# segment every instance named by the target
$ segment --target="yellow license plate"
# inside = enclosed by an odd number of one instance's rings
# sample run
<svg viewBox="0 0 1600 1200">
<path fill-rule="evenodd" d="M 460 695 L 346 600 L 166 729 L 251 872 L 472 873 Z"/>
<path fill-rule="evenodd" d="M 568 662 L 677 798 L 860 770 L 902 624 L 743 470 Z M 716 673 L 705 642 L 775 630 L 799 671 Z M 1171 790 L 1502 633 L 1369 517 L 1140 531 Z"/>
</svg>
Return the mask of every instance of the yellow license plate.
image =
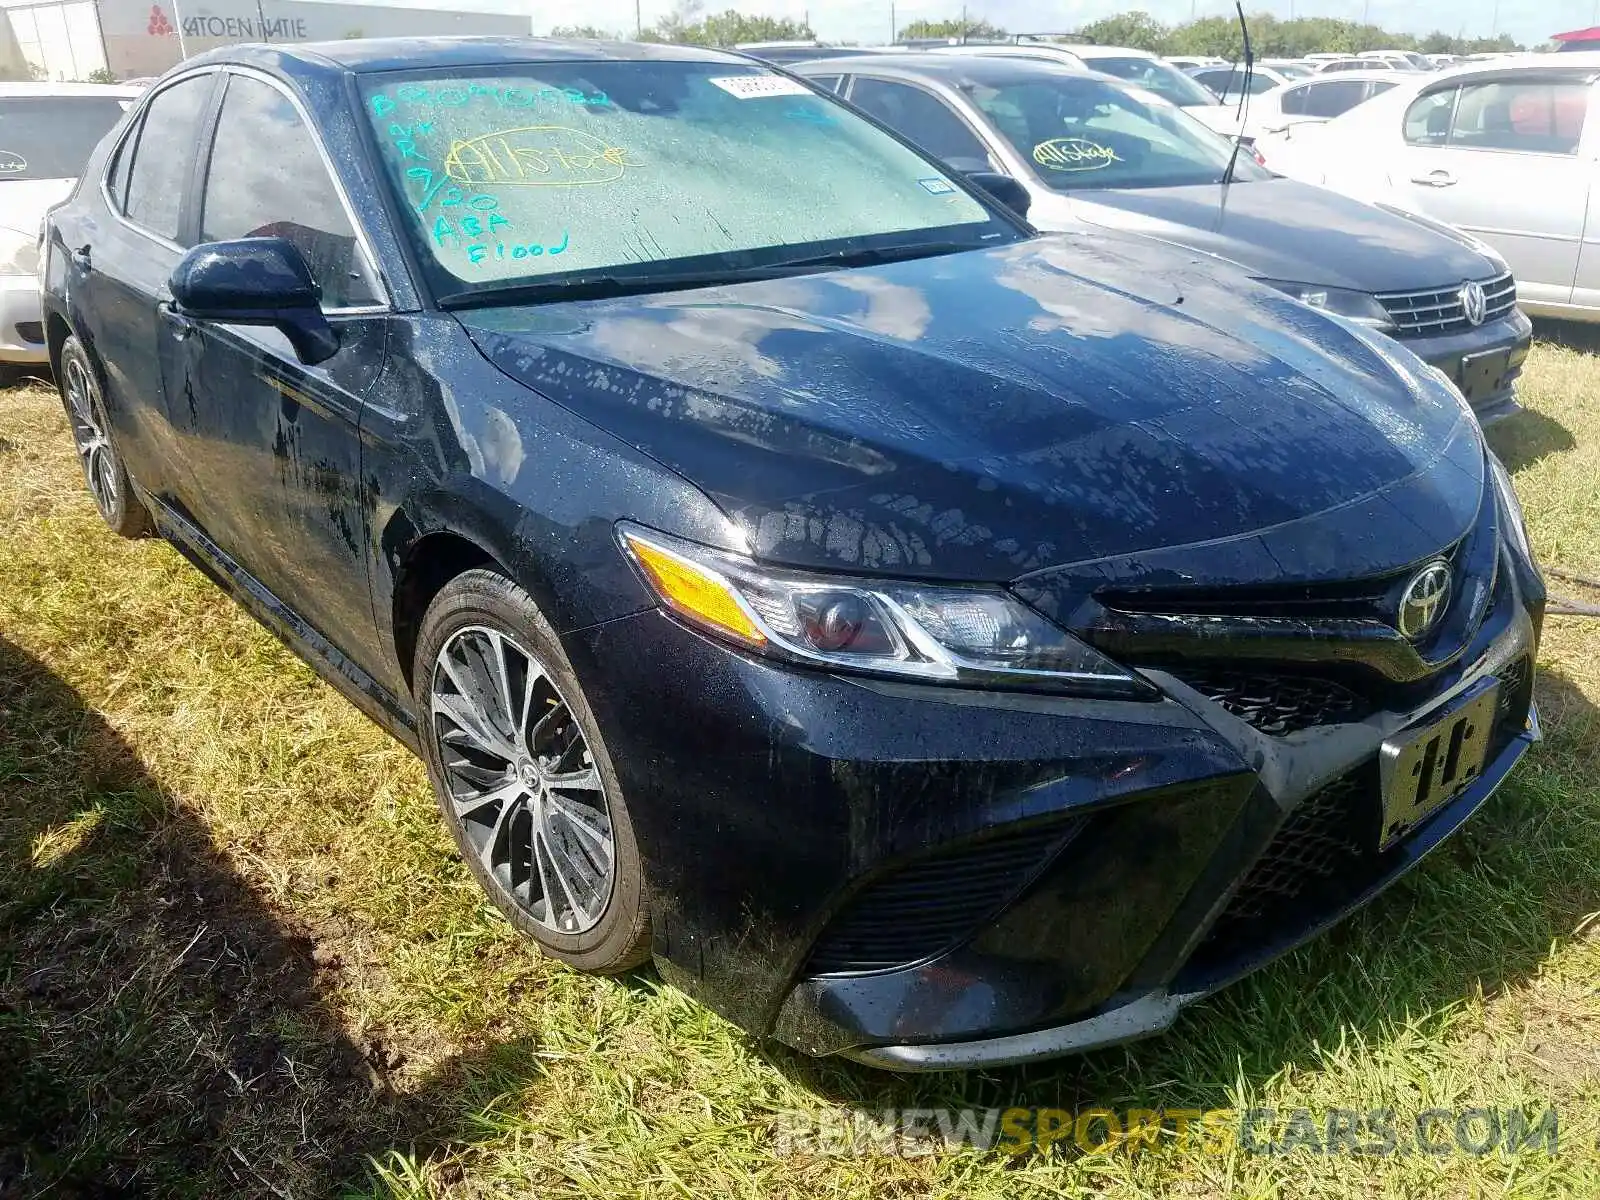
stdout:
<svg viewBox="0 0 1600 1200">
<path fill-rule="evenodd" d="M 1379 850 L 1387 850 L 1423 820 L 1469 788 L 1482 774 L 1498 705 L 1499 681 L 1489 678 L 1441 715 L 1433 717 L 1428 725 L 1403 731 L 1382 745 L 1380 758 L 1383 816 Z"/>
</svg>

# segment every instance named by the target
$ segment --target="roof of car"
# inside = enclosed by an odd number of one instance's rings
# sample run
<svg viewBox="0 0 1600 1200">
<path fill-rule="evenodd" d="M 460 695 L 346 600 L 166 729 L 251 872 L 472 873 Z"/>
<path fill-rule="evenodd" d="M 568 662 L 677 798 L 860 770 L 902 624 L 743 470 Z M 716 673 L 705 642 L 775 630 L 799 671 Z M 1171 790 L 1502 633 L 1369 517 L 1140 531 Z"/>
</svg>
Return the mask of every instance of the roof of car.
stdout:
<svg viewBox="0 0 1600 1200">
<path fill-rule="evenodd" d="M 1089 77 L 1087 72 L 1072 70 L 1067 64 L 1043 58 L 973 54 L 965 55 L 938 55 L 911 52 L 875 55 L 868 59 L 857 57 L 813 60 L 794 65 L 790 69 L 802 75 L 857 74 L 883 69 L 944 79 L 952 78 L 969 79 L 982 83 L 998 80 L 1007 81 L 1030 71 L 1054 75 L 1076 75 L 1080 78 Z"/>
<path fill-rule="evenodd" d="M 1317 86 L 1339 82 L 1353 82 L 1378 81 L 1396 84 L 1407 79 L 1407 73 L 1376 69 L 1366 69 L 1321 73 L 1290 79 L 1285 87 L 1310 85 Z"/>
<path fill-rule="evenodd" d="M 0 83 L 0 97 L 36 96 L 41 97 L 94 96 L 120 98 L 134 98 L 141 94 L 142 88 L 126 86 L 80 83 L 20 82 Z"/>
<path fill-rule="evenodd" d="M 1091 45 L 1074 45 L 1066 48 L 1086 59 L 1098 57 L 1130 57 L 1157 60 L 1160 56 L 1151 52 L 1134 48 L 1091 44 Z"/>
<path fill-rule="evenodd" d="M 455 37 L 405 37 L 344 40 L 283 45 L 247 44 L 221 47 L 186 61 L 186 66 L 212 62 L 233 62 L 271 69 L 294 61 L 312 67 L 333 65 L 359 73 L 437 67 L 493 66 L 520 63 L 562 61 L 703 61 L 751 64 L 751 58 L 700 46 L 636 43 L 604 40 L 546 39 L 483 36 Z"/>
</svg>

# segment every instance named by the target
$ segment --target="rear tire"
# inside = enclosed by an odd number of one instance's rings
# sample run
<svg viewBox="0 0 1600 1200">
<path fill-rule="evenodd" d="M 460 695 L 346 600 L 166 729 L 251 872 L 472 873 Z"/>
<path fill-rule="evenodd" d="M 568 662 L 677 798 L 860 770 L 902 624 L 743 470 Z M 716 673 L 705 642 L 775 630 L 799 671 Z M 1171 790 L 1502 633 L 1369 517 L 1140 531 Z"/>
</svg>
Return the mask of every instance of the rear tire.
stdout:
<svg viewBox="0 0 1600 1200">
<path fill-rule="evenodd" d="M 88 490 L 106 524 L 121 537 L 136 538 L 148 535 L 153 530 L 152 518 L 136 496 L 115 444 L 105 409 L 98 373 L 87 351 L 75 336 L 68 336 L 61 350 L 57 380 Z"/>
<path fill-rule="evenodd" d="M 650 927 L 641 862 L 622 792 L 603 738 L 556 634 L 526 591 L 496 571 L 476 568 L 455 578 L 436 595 L 423 618 L 415 661 L 413 690 L 423 754 L 437 802 L 468 868 L 506 919 L 548 953 L 584 971 L 613 974 L 637 966 L 650 956 Z"/>
</svg>

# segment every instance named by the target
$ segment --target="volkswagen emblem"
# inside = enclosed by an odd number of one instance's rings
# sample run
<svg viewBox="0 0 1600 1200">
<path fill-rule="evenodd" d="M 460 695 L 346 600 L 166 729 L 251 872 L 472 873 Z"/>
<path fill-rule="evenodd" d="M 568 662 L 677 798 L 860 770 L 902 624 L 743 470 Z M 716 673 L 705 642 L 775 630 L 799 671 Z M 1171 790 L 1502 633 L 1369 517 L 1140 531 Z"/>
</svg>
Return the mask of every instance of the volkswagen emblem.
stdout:
<svg viewBox="0 0 1600 1200">
<path fill-rule="evenodd" d="M 1397 617 L 1398 631 L 1409 640 L 1419 640 L 1431 632 L 1447 610 L 1452 586 L 1452 578 L 1449 564 L 1442 560 L 1436 560 L 1422 567 L 1408 582 L 1400 598 Z"/>
<path fill-rule="evenodd" d="M 1487 300 L 1482 284 L 1469 281 L 1464 284 L 1459 294 L 1465 318 L 1470 325 L 1474 327 L 1482 325 L 1487 315 Z"/>
</svg>

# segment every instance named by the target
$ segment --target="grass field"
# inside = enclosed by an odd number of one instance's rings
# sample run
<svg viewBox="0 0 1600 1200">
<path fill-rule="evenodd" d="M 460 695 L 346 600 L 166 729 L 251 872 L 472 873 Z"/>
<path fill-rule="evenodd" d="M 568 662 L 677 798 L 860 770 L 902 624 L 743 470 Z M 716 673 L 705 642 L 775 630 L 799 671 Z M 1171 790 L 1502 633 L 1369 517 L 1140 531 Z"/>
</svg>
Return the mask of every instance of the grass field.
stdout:
<svg viewBox="0 0 1600 1200">
<path fill-rule="evenodd" d="M 1035 1068 L 907 1081 L 757 1043 L 643 972 L 619 980 L 587 979 L 537 956 L 488 908 L 452 854 L 419 766 L 161 542 L 122 543 L 105 532 L 83 490 L 55 393 L 37 385 L 0 393 L 0 1197 L 206 1196 L 1115 1197 L 1600 1196 L 1600 727 L 1600 623 L 1556 616 L 1547 623 L 1538 694 L 1548 739 L 1467 829 L 1378 903 L 1310 947 L 1186 1014 L 1167 1038 Z M 1421 1109 L 1489 1106 L 1559 1114 L 1559 1144 L 1484 1155 L 1255 1155 L 1223 1140 L 1084 1154 L 1068 1140 L 1051 1155 L 775 1152 L 796 1111 L 837 1123 L 892 1107 L 1394 1108 L 1403 1127 Z M 1600 357 L 1543 334 L 1524 388 L 1528 409 L 1491 438 L 1515 473 L 1538 550 L 1548 563 L 1600 576 Z"/>
</svg>

